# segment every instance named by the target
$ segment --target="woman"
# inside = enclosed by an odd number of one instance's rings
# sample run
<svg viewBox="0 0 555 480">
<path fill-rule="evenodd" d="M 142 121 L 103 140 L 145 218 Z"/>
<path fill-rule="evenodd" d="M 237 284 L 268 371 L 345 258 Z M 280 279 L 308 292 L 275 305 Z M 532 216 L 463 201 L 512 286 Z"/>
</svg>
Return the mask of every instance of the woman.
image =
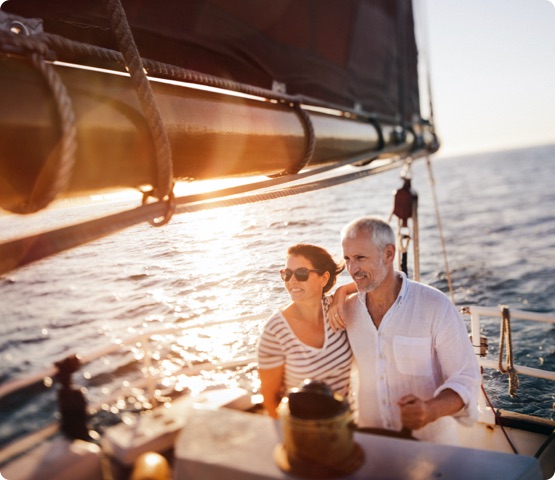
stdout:
<svg viewBox="0 0 555 480">
<path fill-rule="evenodd" d="M 318 246 L 306 244 L 298 244 L 289 248 L 287 253 L 286 268 L 280 272 L 292 301 L 283 307 L 269 319 L 259 340 L 258 349 L 259 374 L 264 407 L 273 418 L 277 417 L 276 410 L 286 390 L 300 386 L 305 379 L 319 380 L 327 383 L 333 391 L 345 396 L 349 393 L 352 356 L 345 331 L 333 331 L 329 323 L 327 313 L 332 297 L 325 294 L 334 286 L 338 274 L 344 269 L 344 265 L 336 263 L 326 250 Z M 353 284 L 350 289 L 355 290 Z"/>
</svg>

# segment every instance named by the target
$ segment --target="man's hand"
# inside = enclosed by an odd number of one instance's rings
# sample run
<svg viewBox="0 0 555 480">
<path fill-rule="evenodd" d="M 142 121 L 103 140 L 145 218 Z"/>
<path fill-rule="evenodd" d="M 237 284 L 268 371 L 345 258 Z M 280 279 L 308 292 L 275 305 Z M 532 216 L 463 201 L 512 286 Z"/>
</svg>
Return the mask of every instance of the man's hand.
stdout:
<svg viewBox="0 0 555 480">
<path fill-rule="evenodd" d="M 435 420 L 433 413 L 428 402 L 424 401 L 413 395 L 408 395 L 401 398 L 398 402 L 401 414 L 401 420 L 403 427 L 413 430 L 419 429 L 431 422 Z"/>
<path fill-rule="evenodd" d="M 402 425 L 406 428 L 413 430 L 419 429 L 443 416 L 453 415 L 459 411 L 464 407 L 464 402 L 456 392 L 451 389 L 445 389 L 435 397 L 425 401 L 413 395 L 407 395 L 401 398 L 398 402 L 400 408 Z"/>
</svg>

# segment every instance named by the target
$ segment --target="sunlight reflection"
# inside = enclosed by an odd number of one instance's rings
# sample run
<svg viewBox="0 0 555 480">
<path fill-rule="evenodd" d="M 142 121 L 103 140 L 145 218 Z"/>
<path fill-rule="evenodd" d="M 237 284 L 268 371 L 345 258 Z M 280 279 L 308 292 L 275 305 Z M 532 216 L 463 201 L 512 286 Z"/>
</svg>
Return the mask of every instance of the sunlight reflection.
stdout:
<svg viewBox="0 0 555 480">
<path fill-rule="evenodd" d="M 144 378 L 152 376 L 157 386 L 155 397 L 160 401 L 164 395 L 183 392 L 194 394 L 215 386 L 223 386 L 232 387 L 237 386 L 237 370 L 244 369 L 244 377 L 250 382 L 256 381 L 252 374 L 255 369 L 252 365 L 253 347 L 252 328 L 248 328 L 249 321 L 241 320 L 216 325 L 188 328 L 182 333 L 153 335 L 152 342 L 136 343 L 129 349 L 136 361 L 141 361 L 142 365 L 139 369 Z M 128 399 L 129 404 L 133 404 L 133 399 Z M 156 366 L 150 364 L 152 360 Z"/>
<path fill-rule="evenodd" d="M 179 181 L 175 183 L 174 189 L 174 193 L 177 197 L 181 196 L 214 191 L 232 187 L 243 184 L 248 184 L 267 179 L 267 177 L 261 176 L 250 176 L 252 177 L 231 178 L 227 178 L 204 180 L 196 180 L 192 182 L 187 182 Z"/>
<path fill-rule="evenodd" d="M 199 227 L 195 232 L 195 236 L 199 242 L 206 241 L 214 242 L 214 240 L 223 240 L 227 242 L 233 240 L 236 235 L 243 233 L 245 226 L 245 220 L 244 207 L 239 206 L 232 209 L 226 208 L 220 208 L 203 212 L 203 218 L 200 223 Z"/>
<path fill-rule="evenodd" d="M 182 280 L 195 287 L 195 291 L 191 292 L 184 298 L 180 311 L 189 313 L 196 317 L 205 316 L 211 313 L 223 313 L 229 317 L 239 302 L 234 284 L 245 265 L 244 258 L 250 247 L 249 231 L 251 231 L 256 220 L 249 215 L 247 205 L 230 209 L 222 208 L 200 212 L 195 220 L 196 227 L 194 232 L 189 231 L 190 222 L 186 221 L 175 226 L 183 231 L 183 243 L 188 252 L 181 263 L 189 274 Z"/>
<path fill-rule="evenodd" d="M 131 412 L 146 412 L 183 394 L 194 395 L 210 389 L 225 387 L 230 388 L 241 387 L 254 393 L 260 388 L 254 357 L 254 347 L 257 337 L 259 318 L 255 316 L 233 318 L 214 324 L 188 326 L 183 323 L 184 330 L 177 329 L 170 332 L 147 334 L 149 325 L 143 330 L 133 332 L 143 337 L 124 344 L 117 342 L 121 348 L 109 364 L 113 370 L 112 387 L 93 388 L 89 399 L 108 415 L 121 416 Z M 87 383 L 98 375 L 95 364 L 91 364 L 85 379 Z M 98 364 L 106 367 L 105 359 L 99 359 Z M 120 375 L 125 375 L 127 380 L 120 382 Z M 111 396 L 112 402 L 105 401 Z"/>
<path fill-rule="evenodd" d="M 183 358 L 187 358 L 186 351 L 190 354 L 193 350 L 196 355 L 196 361 L 214 361 L 218 363 L 226 362 L 235 359 L 240 352 L 242 346 L 244 351 L 243 330 L 239 322 L 231 324 L 218 325 L 213 327 L 206 327 L 193 333 L 189 331 L 176 339 L 176 344 L 182 348 L 182 352 Z"/>
</svg>

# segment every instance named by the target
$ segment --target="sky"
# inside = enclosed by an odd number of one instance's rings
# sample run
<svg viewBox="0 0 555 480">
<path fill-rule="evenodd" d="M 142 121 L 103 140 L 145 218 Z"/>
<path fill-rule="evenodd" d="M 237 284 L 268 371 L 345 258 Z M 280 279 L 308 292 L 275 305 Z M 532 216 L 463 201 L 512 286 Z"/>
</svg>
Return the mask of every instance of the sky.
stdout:
<svg viewBox="0 0 555 480">
<path fill-rule="evenodd" d="M 422 5 L 415 4 L 416 15 L 424 15 L 427 19 L 423 33 L 428 53 L 422 52 L 423 63 L 430 65 L 434 119 L 442 146 L 439 154 L 444 156 L 516 148 L 525 146 L 555 143 L 555 5 L 547 0 L 425 0 Z"/>
</svg>

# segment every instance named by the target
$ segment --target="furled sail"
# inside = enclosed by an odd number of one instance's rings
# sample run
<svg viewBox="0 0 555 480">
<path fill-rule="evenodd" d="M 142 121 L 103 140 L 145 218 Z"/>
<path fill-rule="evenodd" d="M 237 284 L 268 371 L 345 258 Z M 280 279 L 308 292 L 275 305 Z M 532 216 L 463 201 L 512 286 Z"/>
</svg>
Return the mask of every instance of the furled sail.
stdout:
<svg viewBox="0 0 555 480">
<path fill-rule="evenodd" d="M 123 7 L 135 42 L 144 64 L 171 148 L 173 167 L 171 180 L 213 178 L 251 174 L 280 175 L 294 173 L 308 166 L 336 162 L 368 152 L 367 161 L 390 155 L 415 155 L 436 145 L 429 123 L 420 116 L 415 34 L 411 0 L 163 0 L 123 0 Z M 74 150 L 76 159 L 66 179 L 62 194 L 110 188 L 156 186 L 153 135 L 126 71 L 105 4 L 94 0 L 9 0 L 2 5 L 0 35 L 0 99 L 4 107 L 0 117 L 0 207 L 16 212 L 60 170 L 56 158 Z M 45 63 L 64 89 L 44 81 Z M 73 121 L 76 146 L 61 143 Z M 54 90 L 68 91 L 62 100 L 54 97 Z M 63 115 L 71 106 L 72 114 Z"/>
</svg>

